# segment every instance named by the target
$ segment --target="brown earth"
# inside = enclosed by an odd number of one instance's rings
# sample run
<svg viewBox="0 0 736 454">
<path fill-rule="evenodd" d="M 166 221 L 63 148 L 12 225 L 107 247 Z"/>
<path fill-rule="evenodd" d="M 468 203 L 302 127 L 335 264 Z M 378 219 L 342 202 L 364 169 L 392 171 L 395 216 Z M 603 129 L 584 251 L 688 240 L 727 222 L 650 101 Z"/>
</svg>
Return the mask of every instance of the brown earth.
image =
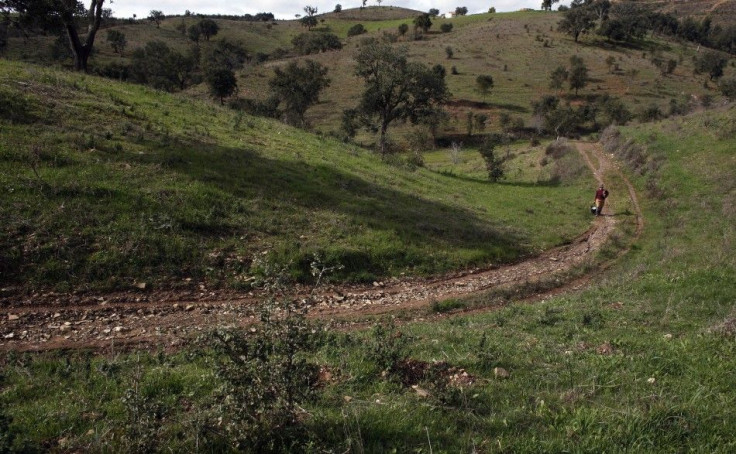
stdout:
<svg viewBox="0 0 736 454">
<path fill-rule="evenodd" d="M 31 351 L 89 348 L 103 350 L 113 350 L 121 348 L 173 349 L 193 341 L 197 335 L 218 327 L 248 326 L 258 322 L 259 309 L 265 299 L 264 294 L 213 291 L 201 286 L 198 292 L 132 292 L 98 295 L 39 294 L 24 298 L 9 296 L 0 297 L 3 313 L 0 317 L 0 350 Z M 595 219 L 590 228 L 569 244 L 549 250 L 537 256 L 511 265 L 470 270 L 433 279 L 395 279 L 366 286 L 329 286 L 316 292 L 300 287 L 293 287 L 293 296 L 309 306 L 309 317 L 349 326 L 361 326 L 374 317 L 389 314 L 399 314 L 414 319 L 428 318 L 433 303 L 450 299 L 478 296 L 496 289 L 519 289 L 532 287 L 535 282 L 555 282 L 554 289 L 520 294 L 520 298 L 536 300 L 583 287 L 587 282 L 586 276 L 567 281 L 571 272 L 593 262 L 594 257 L 614 231 L 616 224 L 616 199 L 612 197 L 606 205 L 605 215 Z M 643 220 L 634 188 L 598 144 L 579 142 L 577 148 L 598 180 L 603 183 L 603 177 L 614 173 L 625 182 L 637 220 L 637 238 L 643 228 Z M 477 310 L 491 310 L 494 306 L 487 306 Z"/>
</svg>

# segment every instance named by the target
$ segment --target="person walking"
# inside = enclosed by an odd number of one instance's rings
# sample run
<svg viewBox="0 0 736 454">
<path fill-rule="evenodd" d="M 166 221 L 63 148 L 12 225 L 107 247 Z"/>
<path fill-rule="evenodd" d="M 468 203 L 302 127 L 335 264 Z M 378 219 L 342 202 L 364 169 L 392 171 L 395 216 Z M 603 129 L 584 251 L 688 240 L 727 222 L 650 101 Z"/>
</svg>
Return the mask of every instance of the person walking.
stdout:
<svg viewBox="0 0 736 454">
<path fill-rule="evenodd" d="M 595 196 L 596 216 L 600 216 L 605 203 L 605 201 L 609 194 L 609 191 L 605 189 L 602 183 L 596 191 Z"/>
</svg>

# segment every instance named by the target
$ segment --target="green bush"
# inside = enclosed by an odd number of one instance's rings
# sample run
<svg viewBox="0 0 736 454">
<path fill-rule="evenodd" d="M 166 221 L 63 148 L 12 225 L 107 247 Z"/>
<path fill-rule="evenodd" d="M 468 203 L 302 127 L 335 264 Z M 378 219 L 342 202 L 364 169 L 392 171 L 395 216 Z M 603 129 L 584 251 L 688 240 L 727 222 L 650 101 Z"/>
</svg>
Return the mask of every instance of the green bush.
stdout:
<svg viewBox="0 0 736 454">
<path fill-rule="evenodd" d="M 295 302 L 272 302 L 263 308 L 260 319 L 261 324 L 249 331 L 220 329 L 212 333 L 210 344 L 216 353 L 215 359 L 217 376 L 226 384 L 222 394 L 225 428 L 235 449 L 250 452 L 288 452 L 308 443 L 308 433 L 300 417 L 300 407 L 315 398 L 318 391 L 319 366 L 308 359 L 305 354 L 315 351 L 320 345 L 321 331 L 312 326 L 306 319 L 306 308 Z"/>
<path fill-rule="evenodd" d="M 306 55 L 334 50 L 338 50 L 342 48 L 342 45 L 338 36 L 330 33 L 311 33 L 303 33 L 293 38 L 292 43 L 297 53 L 301 55 Z"/>
<path fill-rule="evenodd" d="M 722 94 L 731 101 L 736 100 L 736 77 L 728 77 L 730 78 L 725 78 L 721 80 L 719 84 L 719 88 Z"/>
<path fill-rule="evenodd" d="M 355 24 L 348 30 L 347 35 L 348 37 L 357 36 L 363 34 L 367 31 L 362 24 Z"/>
</svg>

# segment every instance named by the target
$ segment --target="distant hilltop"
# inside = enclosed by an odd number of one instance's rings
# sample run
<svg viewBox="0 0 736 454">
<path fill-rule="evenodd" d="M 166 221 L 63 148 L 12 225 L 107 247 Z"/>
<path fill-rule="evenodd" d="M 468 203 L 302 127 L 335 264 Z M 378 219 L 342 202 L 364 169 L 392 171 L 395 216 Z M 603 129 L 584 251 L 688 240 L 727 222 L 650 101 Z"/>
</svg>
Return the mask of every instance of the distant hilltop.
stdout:
<svg viewBox="0 0 736 454">
<path fill-rule="evenodd" d="M 697 19 L 701 19 L 707 17 L 711 17 L 715 23 L 726 24 L 736 24 L 736 0 L 638 0 L 634 3 L 641 3 L 654 5 L 661 11 L 667 13 L 671 13 L 678 17 L 692 17 Z M 615 2 L 630 1 L 628 0 L 613 0 Z"/>
</svg>

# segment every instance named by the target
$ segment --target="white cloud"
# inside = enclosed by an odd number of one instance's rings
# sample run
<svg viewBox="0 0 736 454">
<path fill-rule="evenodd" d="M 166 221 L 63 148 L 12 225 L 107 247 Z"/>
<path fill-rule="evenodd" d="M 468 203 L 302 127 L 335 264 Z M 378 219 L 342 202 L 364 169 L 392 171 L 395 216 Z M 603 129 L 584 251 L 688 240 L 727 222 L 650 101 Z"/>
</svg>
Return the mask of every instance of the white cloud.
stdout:
<svg viewBox="0 0 736 454">
<path fill-rule="evenodd" d="M 299 3 L 292 0 L 251 0 L 247 2 L 238 2 L 219 0 L 204 1 L 200 0 L 160 0 L 154 3 L 141 0 L 117 0 L 107 6 L 113 10 L 115 17 L 126 18 L 131 17 L 135 14 L 139 18 L 144 18 L 148 16 L 151 10 L 160 10 L 166 15 L 179 15 L 188 10 L 194 13 L 209 14 L 223 14 L 234 15 L 255 14 L 261 12 L 271 12 L 279 19 L 294 19 L 296 14 L 304 14 L 303 8 L 307 5 L 317 6 L 319 13 L 330 12 L 334 10 L 335 5 L 340 4 L 344 10 L 361 6 L 360 0 L 343 1 L 339 0 L 303 0 Z M 442 13 L 454 11 L 456 7 L 467 7 L 470 14 L 485 12 L 492 6 L 499 12 L 516 11 L 525 8 L 540 9 L 541 0 L 472 0 L 468 1 L 460 0 L 383 0 L 380 6 L 395 6 L 413 9 L 426 12 L 431 8 L 436 8 Z M 368 6 L 378 5 L 376 0 L 369 0 Z"/>
</svg>

